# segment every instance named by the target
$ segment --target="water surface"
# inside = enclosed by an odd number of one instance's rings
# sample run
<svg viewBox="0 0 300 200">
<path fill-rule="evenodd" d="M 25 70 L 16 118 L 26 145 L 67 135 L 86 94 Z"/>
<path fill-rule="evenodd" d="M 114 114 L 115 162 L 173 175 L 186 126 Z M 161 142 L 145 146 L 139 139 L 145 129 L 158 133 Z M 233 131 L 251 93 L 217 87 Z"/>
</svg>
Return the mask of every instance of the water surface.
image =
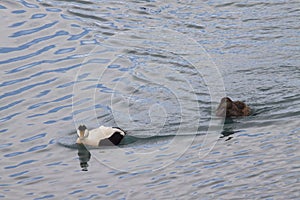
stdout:
<svg viewBox="0 0 300 200">
<path fill-rule="evenodd" d="M 298 1 L 249 1 L 242 3 L 235 1 L 188 1 L 184 2 L 140 1 L 115 2 L 111 1 L 0 1 L 1 20 L 0 71 L 0 131 L 1 137 L 0 148 L 1 154 L 0 199 L 143 199 L 297 199 L 300 195 L 300 152 L 299 147 L 300 115 L 299 24 L 300 10 Z M 76 137 L 74 133 L 77 125 L 83 123 L 93 129 L 101 124 L 109 126 L 119 125 L 131 135 L 139 140 L 121 147 L 82 149 L 78 150 L 71 145 L 61 146 L 59 141 L 71 144 Z M 218 99 L 224 95 L 247 102 L 255 110 L 250 117 L 224 121 L 215 118 L 212 114 Z"/>
</svg>

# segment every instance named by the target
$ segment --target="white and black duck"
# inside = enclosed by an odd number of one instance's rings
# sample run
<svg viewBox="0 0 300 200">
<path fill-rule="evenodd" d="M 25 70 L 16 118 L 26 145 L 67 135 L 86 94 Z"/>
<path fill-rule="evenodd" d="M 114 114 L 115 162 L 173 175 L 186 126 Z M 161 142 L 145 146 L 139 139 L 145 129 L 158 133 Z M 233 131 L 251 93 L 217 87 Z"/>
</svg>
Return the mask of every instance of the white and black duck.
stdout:
<svg viewBox="0 0 300 200">
<path fill-rule="evenodd" d="M 78 137 L 76 141 L 77 144 L 82 144 L 92 146 L 99 146 L 116 145 L 120 144 L 120 143 L 126 134 L 126 132 L 120 128 L 116 127 L 109 127 L 101 126 L 98 128 L 90 130 L 89 131 L 85 125 L 80 125 L 77 130 Z"/>
</svg>

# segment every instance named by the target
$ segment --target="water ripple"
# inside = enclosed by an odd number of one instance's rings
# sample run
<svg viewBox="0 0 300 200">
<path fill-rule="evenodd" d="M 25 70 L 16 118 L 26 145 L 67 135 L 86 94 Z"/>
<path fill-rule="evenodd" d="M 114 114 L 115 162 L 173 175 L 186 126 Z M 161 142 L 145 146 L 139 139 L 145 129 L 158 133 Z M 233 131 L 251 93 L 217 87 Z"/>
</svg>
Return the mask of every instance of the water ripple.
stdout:
<svg viewBox="0 0 300 200">
<path fill-rule="evenodd" d="M 28 160 L 24 161 L 16 165 L 13 165 L 4 167 L 4 169 L 8 169 L 17 168 L 17 167 L 29 164 L 36 162 L 38 160 Z"/>
<path fill-rule="evenodd" d="M 84 29 L 82 32 L 76 35 L 72 35 L 69 39 L 68 37 L 68 40 L 77 40 L 83 37 L 89 33 L 91 31 L 87 29 Z"/>
<path fill-rule="evenodd" d="M 40 14 L 35 14 L 31 16 L 31 19 L 36 19 L 43 18 L 47 16 L 47 14 L 39 13 Z"/>
<path fill-rule="evenodd" d="M 49 79 L 45 81 L 36 83 L 29 85 L 25 86 L 14 91 L 7 92 L 1 95 L 0 94 L 0 99 L 4 98 L 18 94 L 22 93 L 35 87 L 48 84 L 55 81 L 56 80 L 58 79 L 56 78 L 51 78 L 53 79 Z"/>
<path fill-rule="evenodd" d="M 14 174 L 8 175 L 11 177 L 16 177 L 21 176 L 29 172 L 28 170 L 20 172 Z"/>
<path fill-rule="evenodd" d="M 21 45 L 17 47 L 1 47 L 0 49 L 0 53 L 7 53 L 15 51 L 20 51 L 28 48 L 41 42 L 52 39 L 58 36 L 62 36 L 70 34 L 69 33 L 65 31 L 58 31 L 54 34 L 49 36 L 45 36 L 43 37 L 37 38 L 31 41 Z M 16 71 L 12 71 L 9 73 L 13 73 Z"/>
<path fill-rule="evenodd" d="M 20 115 L 21 113 L 22 112 L 19 112 L 12 114 L 2 118 L 0 118 L 0 122 L 2 123 L 8 121 L 12 119 L 16 116 Z"/>
<path fill-rule="evenodd" d="M 26 12 L 26 10 L 15 10 L 11 12 L 14 14 L 21 14 Z"/>
<path fill-rule="evenodd" d="M 25 30 L 19 31 L 14 33 L 10 36 L 8 37 L 18 37 L 34 33 L 38 32 L 51 27 L 58 23 L 58 21 L 54 21 L 54 22 L 46 24 L 36 28 Z"/>
<path fill-rule="evenodd" d="M 21 140 L 20 142 L 28 142 L 38 139 L 45 137 L 47 134 L 48 133 L 40 133 L 42 134 L 38 134 L 34 136 L 27 138 Z"/>
<path fill-rule="evenodd" d="M 3 23 L 0 51 L 1 79 L 0 87 L 1 141 L 0 145 L 2 169 L 0 179 L 2 183 L 0 198 L 11 199 L 22 197 L 33 199 L 87 199 L 108 198 L 112 199 L 149 198 L 158 199 L 191 198 L 214 199 L 239 198 L 248 199 L 254 196 L 264 199 L 296 199 L 299 195 L 299 123 L 298 117 L 300 113 L 298 44 L 299 34 L 299 5 L 298 1 L 242 2 L 174 2 L 141 1 L 115 2 L 90 0 L 70 1 L 43 1 L 19 0 L 15 1 L 1 1 L 0 6 Z M 245 101 L 253 108 L 254 114 L 249 117 L 226 120 L 222 137 L 218 131 L 205 132 L 216 102 L 211 102 L 210 93 L 201 73 L 186 60 L 180 58 L 180 53 L 198 55 L 191 46 L 182 53 L 165 52 L 168 37 L 173 38 L 180 50 L 189 38 L 197 41 L 216 64 L 223 78 L 228 97 Z M 121 125 L 131 135 L 145 137 L 152 135 L 155 139 L 144 138 L 140 142 L 122 146 L 122 156 L 115 155 L 115 149 L 92 149 L 88 172 L 80 171 L 77 150 L 59 146 L 57 138 L 63 138 L 69 134 L 71 144 L 76 140 L 75 125 L 79 122 L 88 124 Z M 162 139 L 159 135 L 178 133 L 176 127 L 181 126 L 189 135 L 191 123 L 202 132 L 178 159 L 173 152 L 168 152 L 173 137 Z M 178 41 L 165 32 L 151 36 L 151 27 L 168 29 L 184 34 L 184 40 Z M 217 142 L 205 158 L 198 156 L 204 146 L 201 139 L 215 137 Z M 115 159 L 124 167 L 122 173 L 110 165 L 110 159 Z M 187 105 L 193 105 L 183 115 L 182 105 L 175 100 L 183 97 Z M 147 164 L 143 164 L 145 157 L 153 152 L 160 152 Z M 171 164 L 156 171 L 151 169 L 162 165 L 169 159 Z M 205 64 L 197 69 L 202 72 L 210 67 Z M 145 32 L 146 37 L 139 34 L 125 36 L 131 32 L 138 33 Z M 143 150 L 145 154 L 136 158 L 138 150 Z M 165 113 L 169 115 L 166 121 L 162 120 Z M 156 133 L 162 123 L 165 128 Z M 124 50 L 117 52 L 121 45 Z M 184 116 L 188 116 L 184 121 L 180 118 Z M 99 73 L 104 69 L 103 77 Z M 195 87 L 189 90 L 189 84 Z M 77 121 L 77 114 L 82 118 Z M 187 137 L 182 135 L 182 142 Z M 206 74 L 209 78 L 214 74 Z M 106 153 L 110 156 L 104 159 Z"/>
<path fill-rule="evenodd" d="M 7 64 L 13 62 L 15 62 L 27 59 L 33 57 L 37 56 L 50 50 L 56 47 L 55 45 L 50 45 L 48 46 L 47 46 L 33 53 L 28 54 L 26 55 L 13 58 L 8 59 L 3 61 L 0 61 L 0 64 Z"/>
<path fill-rule="evenodd" d="M 21 26 L 27 22 L 28 21 L 23 21 L 21 22 L 17 22 L 7 27 L 12 28 L 13 28 Z M 2 47 L 0 50 L 0 53 L 3 53 Z"/>
<path fill-rule="evenodd" d="M 27 153 L 38 151 L 44 149 L 48 147 L 48 145 L 40 145 L 32 147 L 26 151 L 22 152 L 15 152 L 3 155 L 5 156 L 3 157 L 8 157 L 8 158 L 17 156 Z"/>
<path fill-rule="evenodd" d="M 48 199 L 55 198 L 55 195 L 51 194 L 47 195 L 45 195 L 41 197 L 36 198 L 33 200 L 39 200 Z"/>
<path fill-rule="evenodd" d="M 0 111 L 8 109 L 17 105 L 23 102 L 25 100 L 23 99 L 19 100 L 18 100 L 14 102 L 10 103 L 7 105 L 0 107 Z M 0 86 L 1 88 L 1 84 Z"/>
<path fill-rule="evenodd" d="M 0 4 L 0 9 L 7 9 L 5 6 L 1 5 Z"/>
<path fill-rule="evenodd" d="M 28 8 L 39 8 L 39 6 L 35 4 L 30 3 L 24 0 L 18 0 L 18 2 L 19 2 L 23 5 Z"/>
</svg>

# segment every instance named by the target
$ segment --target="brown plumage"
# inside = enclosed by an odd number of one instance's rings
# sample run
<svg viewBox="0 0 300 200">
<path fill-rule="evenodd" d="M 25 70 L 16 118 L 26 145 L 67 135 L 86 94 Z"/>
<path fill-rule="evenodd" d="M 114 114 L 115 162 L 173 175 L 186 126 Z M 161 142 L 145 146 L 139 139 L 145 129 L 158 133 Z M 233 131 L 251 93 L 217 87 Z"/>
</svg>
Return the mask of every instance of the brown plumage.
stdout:
<svg viewBox="0 0 300 200">
<path fill-rule="evenodd" d="M 233 101 L 229 98 L 227 97 L 223 97 L 225 98 L 222 98 L 220 103 L 216 111 L 216 115 L 222 117 L 232 117 L 245 116 L 249 116 L 251 112 L 251 111 L 250 107 L 245 104 L 244 102 L 238 101 Z"/>
</svg>

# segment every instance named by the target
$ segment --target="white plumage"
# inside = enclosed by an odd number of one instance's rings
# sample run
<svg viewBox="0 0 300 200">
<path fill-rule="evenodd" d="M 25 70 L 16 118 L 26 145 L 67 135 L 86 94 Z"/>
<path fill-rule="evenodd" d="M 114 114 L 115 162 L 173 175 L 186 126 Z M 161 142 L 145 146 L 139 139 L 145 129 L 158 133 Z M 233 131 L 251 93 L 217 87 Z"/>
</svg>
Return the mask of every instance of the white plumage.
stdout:
<svg viewBox="0 0 300 200">
<path fill-rule="evenodd" d="M 115 127 L 110 127 L 100 126 L 99 128 L 93 129 L 89 131 L 86 127 L 85 125 L 80 125 L 77 130 L 78 138 L 76 142 L 78 144 L 83 144 L 93 146 L 97 146 L 101 145 L 101 143 L 108 145 L 118 145 L 126 134 L 122 129 Z"/>
</svg>

